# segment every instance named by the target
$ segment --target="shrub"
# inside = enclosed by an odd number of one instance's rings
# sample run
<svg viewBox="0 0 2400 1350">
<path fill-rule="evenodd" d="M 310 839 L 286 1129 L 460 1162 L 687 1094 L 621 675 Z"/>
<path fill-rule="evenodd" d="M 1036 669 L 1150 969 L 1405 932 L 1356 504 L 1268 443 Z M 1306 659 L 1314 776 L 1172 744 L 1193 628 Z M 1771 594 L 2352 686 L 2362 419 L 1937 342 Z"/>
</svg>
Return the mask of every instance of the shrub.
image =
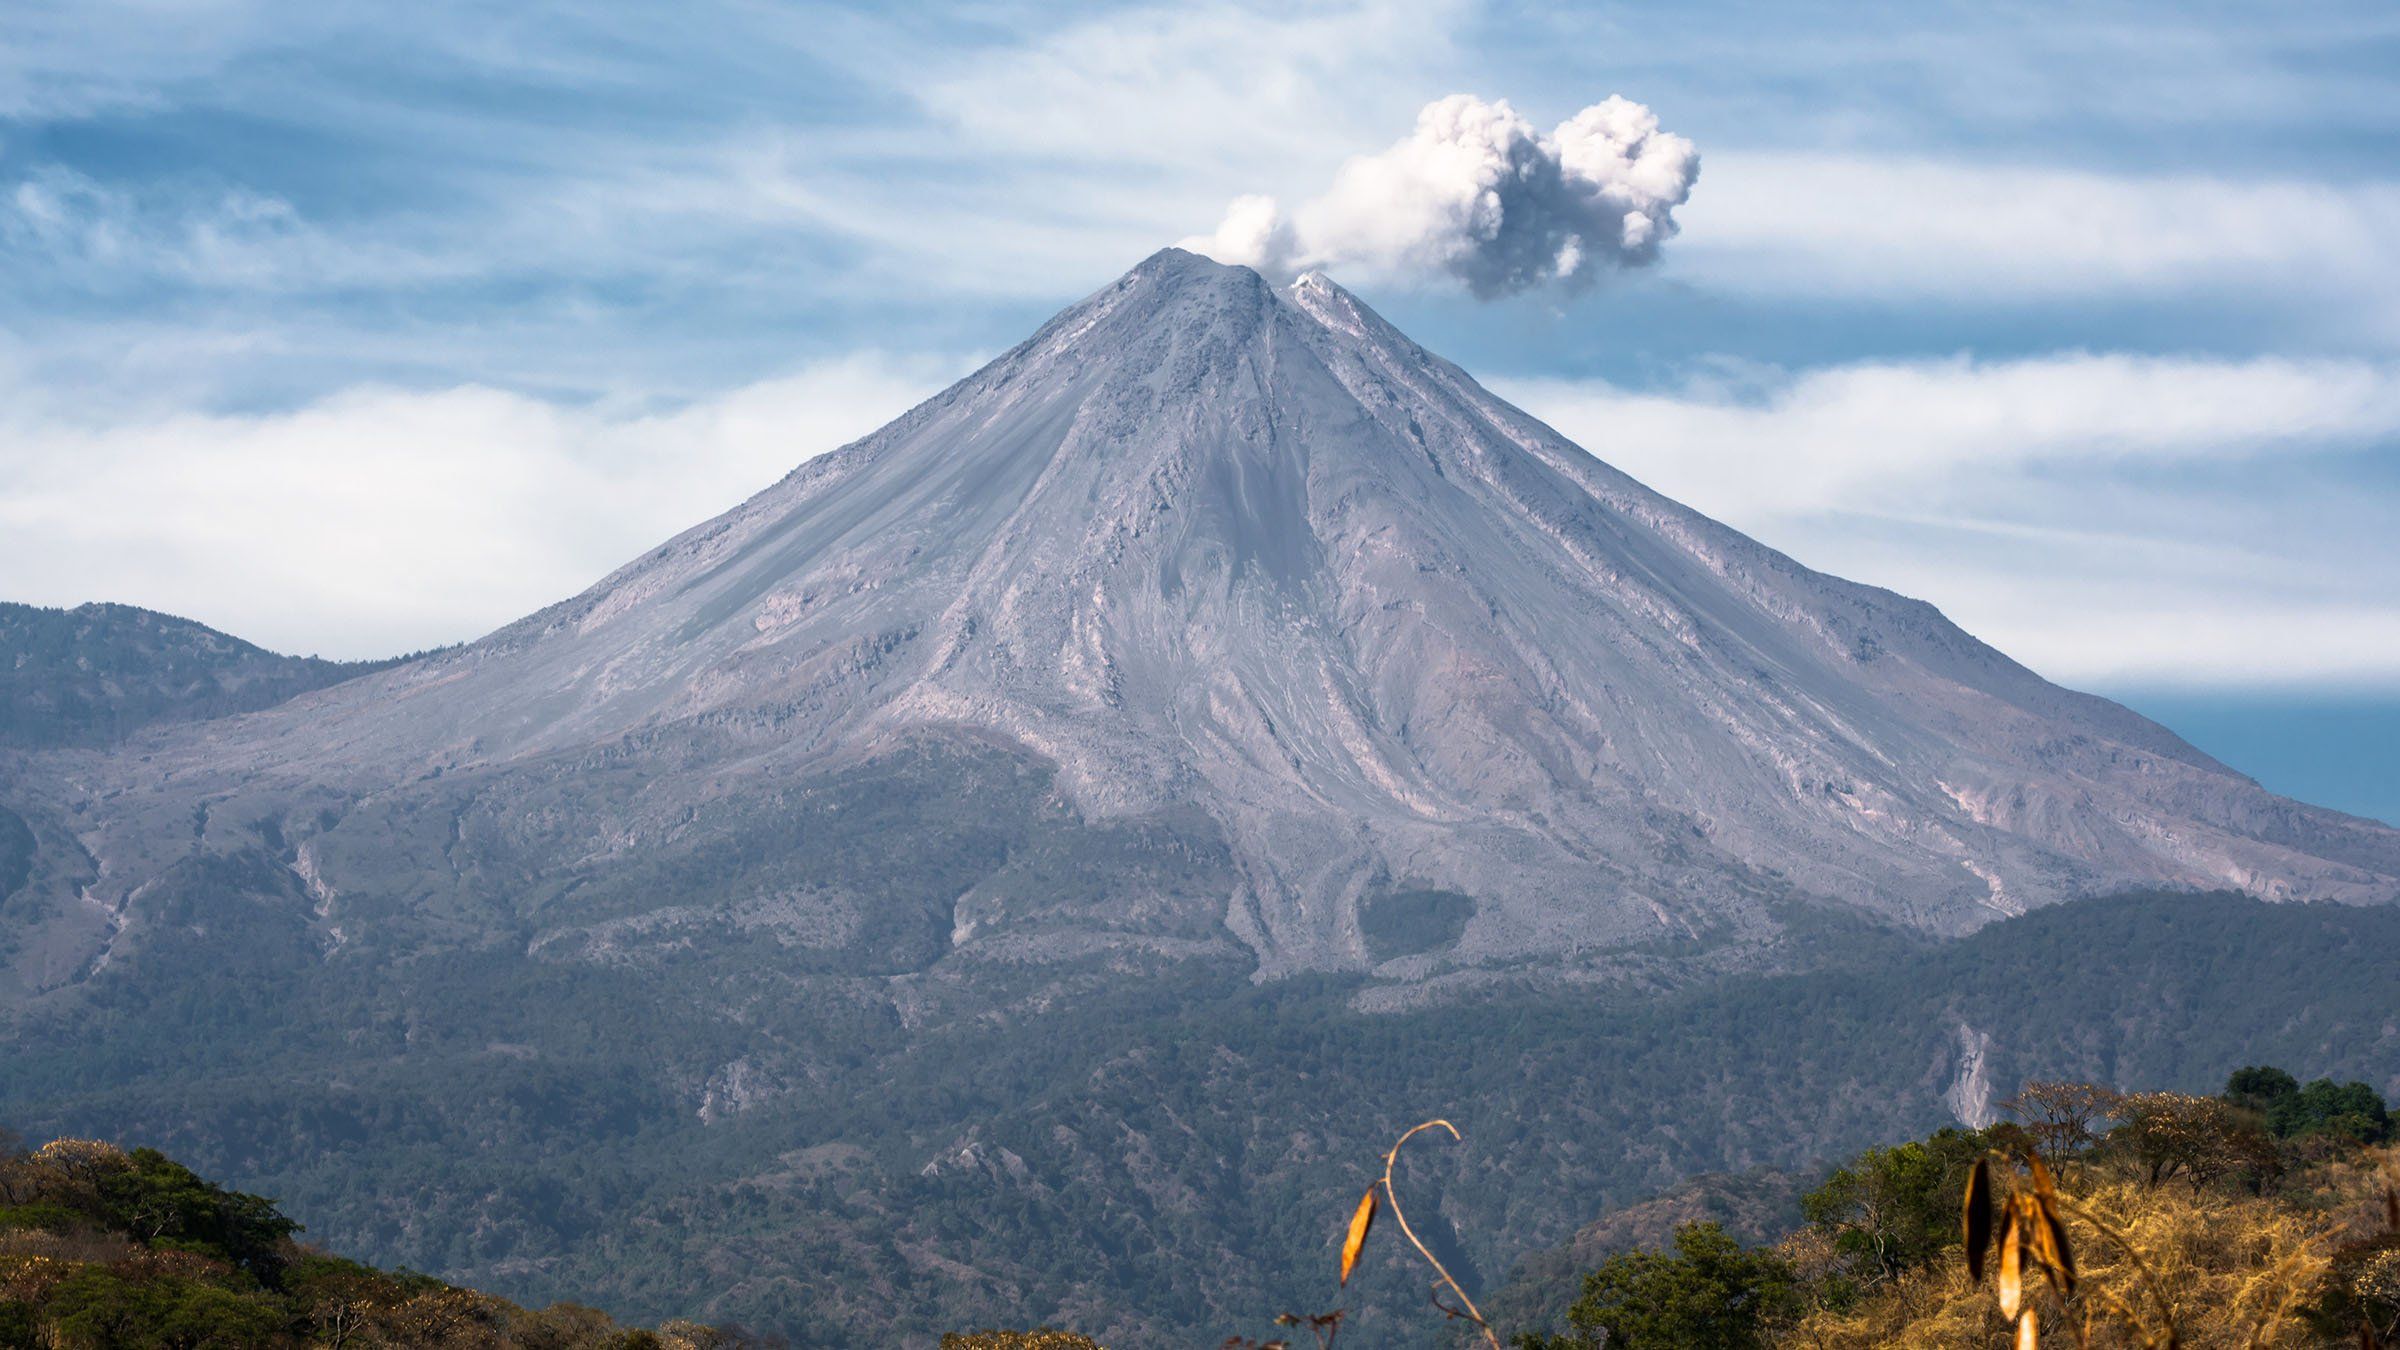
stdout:
<svg viewBox="0 0 2400 1350">
<path fill-rule="evenodd" d="M 1673 1253 L 1635 1252 L 1616 1254 L 1585 1278 L 1582 1295 L 1567 1316 L 1573 1333 L 1562 1337 L 1525 1336 L 1516 1342 L 1522 1350 L 1591 1350 L 1604 1344 L 1612 1350 L 1764 1350 L 1774 1329 L 1797 1317 L 1801 1293 L 1791 1267 L 1773 1252 L 1745 1250 L 1715 1222 L 1686 1223 L 1675 1233 Z"/>
<path fill-rule="evenodd" d="M 1831 1238 L 1851 1277 L 1866 1286 L 1881 1283 L 1926 1262 L 1958 1240 L 1957 1211 L 1959 1191 L 1975 1161 L 1993 1145 L 1985 1132 L 1948 1128 L 1923 1141 L 1867 1150 L 1850 1164 L 1835 1171 L 1822 1186 L 1802 1197 L 1803 1215 Z"/>
</svg>

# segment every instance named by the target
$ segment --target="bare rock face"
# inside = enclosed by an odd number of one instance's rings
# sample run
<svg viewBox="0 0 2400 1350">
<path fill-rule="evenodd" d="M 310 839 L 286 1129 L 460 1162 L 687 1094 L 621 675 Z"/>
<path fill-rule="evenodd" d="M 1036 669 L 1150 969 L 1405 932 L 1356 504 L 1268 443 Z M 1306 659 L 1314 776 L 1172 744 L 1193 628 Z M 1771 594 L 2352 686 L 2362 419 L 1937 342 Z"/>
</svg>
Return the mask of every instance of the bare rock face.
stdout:
<svg viewBox="0 0 2400 1350">
<path fill-rule="evenodd" d="M 1604 966 L 1629 954 L 1771 946 L 1792 906 L 1835 908 L 1944 935 L 2067 897 L 2141 886 L 2237 887 L 2272 899 L 2390 900 L 2400 889 L 2400 831 L 2276 797 L 2118 705 L 2052 686 L 1911 599 L 1819 574 L 1642 487 L 1426 353 L 1319 275 L 1278 290 L 1256 274 L 1169 249 L 1051 321 L 1027 342 L 900 419 L 630 564 L 583 594 L 472 644 L 246 717 L 167 731 L 111 754 L 37 756 L 0 769 L 0 795 L 41 842 L 17 894 L 0 903 L 19 997 L 86 978 L 124 944 L 238 893 L 310 926 L 328 950 L 504 940 L 562 960 L 635 960 L 658 944 L 760 943 L 799 969 L 900 973 L 947 960 L 1038 959 L 1117 949 L 1254 954 L 1263 973 L 1366 968 L 1407 984 L 1498 966 Z"/>
</svg>

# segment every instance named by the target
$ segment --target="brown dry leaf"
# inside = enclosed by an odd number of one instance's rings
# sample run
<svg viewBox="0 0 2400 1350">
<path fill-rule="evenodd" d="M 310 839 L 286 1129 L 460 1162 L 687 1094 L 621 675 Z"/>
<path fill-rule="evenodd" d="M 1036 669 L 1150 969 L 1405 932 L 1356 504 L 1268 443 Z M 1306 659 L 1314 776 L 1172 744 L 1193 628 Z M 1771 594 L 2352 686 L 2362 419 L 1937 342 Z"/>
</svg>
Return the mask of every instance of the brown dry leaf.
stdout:
<svg viewBox="0 0 2400 1350">
<path fill-rule="evenodd" d="M 2052 1248 L 2052 1236 L 2047 1225 L 2037 1213 L 2027 1217 L 2024 1225 L 2027 1238 L 2028 1254 L 2034 1267 L 2055 1282 L 2056 1265 Z"/>
<path fill-rule="evenodd" d="M 1378 1208 L 1378 1186 L 1370 1185 L 1352 1216 L 1341 1254 L 1340 1283 L 1345 1285 L 1354 1268 Z"/>
<path fill-rule="evenodd" d="M 1998 1276 L 1998 1304 L 2003 1317 L 2014 1318 L 2022 1303 L 2022 1263 L 2023 1237 L 2019 1230 L 2017 1207 L 2012 1203 L 2004 1214 L 1999 1237 L 2000 1257 Z"/>
<path fill-rule="evenodd" d="M 2075 1263 L 2066 1228 L 2053 1207 L 2048 1204 L 2042 1204 L 2041 1215 L 2049 1257 L 2062 1297 L 2073 1292 L 2076 1279 Z"/>
<path fill-rule="evenodd" d="M 1964 1200 L 1963 1223 L 1967 1265 L 1971 1280 L 1980 1281 L 1983 1275 L 1984 1259 L 1991 1237 L 1992 1223 L 1990 1181 L 1987 1160 L 1978 1158 L 1968 1178 Z"/>
</svg>

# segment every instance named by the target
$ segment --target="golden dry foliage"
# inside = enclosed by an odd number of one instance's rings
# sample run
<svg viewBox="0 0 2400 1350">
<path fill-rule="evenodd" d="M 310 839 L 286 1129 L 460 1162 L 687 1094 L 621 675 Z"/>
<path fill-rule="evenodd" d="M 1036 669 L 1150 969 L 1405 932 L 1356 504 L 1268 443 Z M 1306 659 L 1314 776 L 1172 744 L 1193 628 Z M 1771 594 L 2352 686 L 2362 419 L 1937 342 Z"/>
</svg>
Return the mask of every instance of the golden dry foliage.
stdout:
<svg viewBox="0 0 2400 1350">
<path fill-rule="evenodd" d="M 48 1254 L 21 1252 L 0 1252 L 0 1302 L 33 1303 L 41 1298 L 76 1269 L 78 1263 Z"/>
<path fill-rule="evenodd" d="M 61 1138 L 46 1144 L 29 1156 L 35 1168 L 45 1169 L 79 1182 L 91 1182 L 106 1174 L 130 1167 L 127 1155 L 113 1144 L 92 1140 Z"/>
<path fill-rule="evenodd" d="M 2174 1314 L 2177 1345 L 2191 1350 L 2303 1350 L 2323 1343 L 2301 1314 L 2322 1288 L 2337 1248 L 2380 1230 L 2388 1188 L 2400 1183 L 2400 1150 L 2383 1147 L 2312 1167 L 2287 1194 L 2265 1198 L 2222 1189 L 2148 1185 L 2142 1174 L 2095 1168 L 2078 1169 L 2060 1181 L 2069 1203 L 2060 1206 L 2078 1274 L 2077 1292 L 2061 1307 L 2046 1291 L 2039 1302 L 2041 1338 L 2048 1345 L 2073 1345 L 2087 1326 L 2089 1346 L 2123 1350 L 2159 1333 L 2133 1259 L 2083 1215 L 2108 1226 L 2138 1249 Z M 1781 1344 L 1817 1350 L 1937 1350 L 2008 1345 L 2011 1327 L 1999 1311 L 1990 1279 L 1974 1280 L 1958 1258 L 1895 1279 L 1847 1310 L 1814 1312 L 1781 1338 Z M 2141 1314 L 2134 1325 L 2106 1309 L 2110 1296 Z M 2029 1305 L 2036 1275 L 2024 1271 Z"/>
<path fill-rule="evenodd" d="M 971 1333 L 947 1333 L 940 1342 L 940 1350 L 1103 1350 L 1099 1343 L 1080 1334 L 1048 1328 L 1042 1328 L 1030 1331 L 1006 1331 L 988 1330 Z"/>
<path fill-rule="evenodd" d="M 2000 1104 L 2024 1122 L 2042 1156 L 2052 1160 L 2073 1156 L 2098 1138 L 2094 1127 L 2114 1115 L 2121 1102 L 2120 1094 L 2099 1085 L 2072 1081 L 2031 1080 L 2013 1097 Z"/>
</svg>

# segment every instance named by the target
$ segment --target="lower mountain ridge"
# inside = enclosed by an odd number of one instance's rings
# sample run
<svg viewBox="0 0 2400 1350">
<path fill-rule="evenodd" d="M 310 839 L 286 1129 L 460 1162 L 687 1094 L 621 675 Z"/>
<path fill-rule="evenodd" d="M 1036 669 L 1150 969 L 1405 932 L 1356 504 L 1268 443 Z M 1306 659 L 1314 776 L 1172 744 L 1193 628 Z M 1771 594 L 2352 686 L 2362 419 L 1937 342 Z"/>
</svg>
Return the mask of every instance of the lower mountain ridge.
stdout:
<svg viewBox="0 0 2400 1350">
<path fill-rule="evenodd" d="M 189 620 L 125 605 L 96 603 L 63 610 L 0 601 L 0 746 L 29 750 L 113 745 L 152 725 L 184 723 L 264 710 L 298 696 L 399 662 L 343 662 L 276 654 Z"/>
</svg>

